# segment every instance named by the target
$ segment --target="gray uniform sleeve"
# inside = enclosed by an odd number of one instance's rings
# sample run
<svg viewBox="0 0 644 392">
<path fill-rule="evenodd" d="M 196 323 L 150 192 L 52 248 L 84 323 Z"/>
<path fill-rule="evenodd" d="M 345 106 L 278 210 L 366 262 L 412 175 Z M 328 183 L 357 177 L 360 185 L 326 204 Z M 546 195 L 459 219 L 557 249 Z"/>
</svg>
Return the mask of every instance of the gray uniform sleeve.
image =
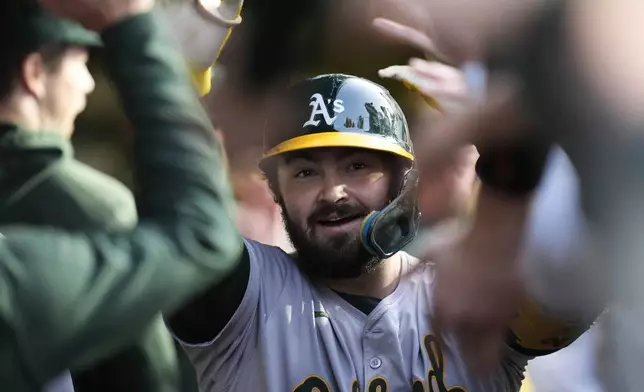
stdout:
<svg viewBox="0 0 644 392">
<path fill-rule="evenodd" d="M 134 129 L 135 164 L 139 188 L 137 199 L 141 222 L 132 232 L 118 234 L 96 233 L 68 233 L 53 229 L 5 227 L 0 230 L 5 236 L 0 242 L 0 319 L 6 341 L 2 345 L 15 353 L 14 367 L 27 379 L 41 385 L 65 369 L 87 362 L 105 352 L 134 339 L 159 311 L 171 311 L 198 291 L 223 279 L 235 266 L 242 248 L 242 242 L 229 215 L 232 198 L 226 179 L 221 176 L 221 159 L 216 139 L 195 95 L 181 57 L 164 37 L 165 33 L 150 13 L 129 18 L 104 31 L 107 65 Z"/>
<path fill-rule="evenodd" d="M 195 367 L 202 388 L 206 385 L 217 390 L 225 390 L 228 384 L 222 383 L 235 381 L 239 370 L 252 358 L 260 333 L 264 332 L 266 324 L 273 314 L 276 304 L 286 291 L 297 291 L 302 282 L 300 273 L 283 250 L 246 239 L 245 243 L 250 266 L 248 282 L 245 293 L 237 309 L 223 329 L 212 340 L 199 343 L 189 343 L 179 340 Z"/>
</svg>

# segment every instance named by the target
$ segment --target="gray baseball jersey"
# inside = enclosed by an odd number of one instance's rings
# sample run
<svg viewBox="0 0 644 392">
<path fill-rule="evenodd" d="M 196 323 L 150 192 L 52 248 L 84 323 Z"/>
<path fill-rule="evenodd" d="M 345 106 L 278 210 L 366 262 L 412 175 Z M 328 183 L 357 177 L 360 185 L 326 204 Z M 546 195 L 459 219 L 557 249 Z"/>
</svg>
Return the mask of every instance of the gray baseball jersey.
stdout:
<svg viewBox="0 0 644 392">
<path fill-rule="evenodd" d="M 197 371 L 201 390 L 208 392 L 220 391 L 339 392 L 405 391 L 486 392 L 519 391 L 523 370 L 529 358 L 508 348 L 506 360 L 496 373 L 485 378 L 473 378 L 466 370 L 454 340 L 448 337 L 444 346 L 439 346 L 433 334 L 431 319 L 433 279 L 433 268 L 428 265 L 402 280 L 393 293 L 381 301 L 369 315 L 364 314 L 327 287 L 314 284 L 301 273 L 293 260 L 281 249 L 246 240 L 251 265 L 249 281 L 245 295 L 237 311 L 225 328 L 213 341 L 197 345 L 183 344 Z M 402 252 L 405 273 L 418 261 Z"/>
</svg>

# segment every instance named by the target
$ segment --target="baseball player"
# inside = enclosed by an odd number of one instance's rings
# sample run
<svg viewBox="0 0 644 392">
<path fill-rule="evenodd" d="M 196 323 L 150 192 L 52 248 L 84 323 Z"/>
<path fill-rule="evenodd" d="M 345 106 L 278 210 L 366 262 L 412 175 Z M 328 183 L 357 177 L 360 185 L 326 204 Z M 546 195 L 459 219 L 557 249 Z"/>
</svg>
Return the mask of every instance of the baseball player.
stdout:
<svg viewBox="0 0 644 392">
<path fill-rule="evenodd" d="M 245 239 L 244 252 L 232 274 L 169 318 L 168 324 L 194 363 L 202 391 L 353 391 L 519 391 L 526 360 L 535 355 L 547 353 L 565 346 L 577 332 L 574 323 L 563 339 L 542 339 L 541 326 L 550 334 L 561 329 L 565 319 L 546 313 L 538 302 L 526 302 L 516 320 L 508 326 L 509 344 L 505 347 L 503 363 L 490 374 L 481 376 L 469 371 L 461 355 L 458 341 L 449 333 L 439 340 L 432 322 L 434 264 L 419 264 L 418 260 L 399 250 L 414 238 L 419 220 L 417 197 L 418 176 L 414 168 L 414 154 L 404 114 L 386 89 L 370 81 L 349 75 L 328 74 L 298 82 L 287 90 L 291 105 L 278 122 L 267 125 L 266 151 L 260 163 L 283 216 L 295 252 L 289 255 L 280 249 Z"/>
<path fill-rule="evenodd" d="M 46 0 L 48 7 L 58 14 L 75 19 L 100 35 L 107 53 L 106 67 L 116 86 L 134 130 L 135 161 L 139 190 L 137 201 L 141 223 L 124 232 L 108 233 L 104 227 L 71 234 L 58 229 L 2 227 L 0 245 L 0 356 L 3 360 L 0 378 L 1 389 L 19 392 L 41 390 L 46 382 L 63 370 L 88 364 L 139 336 L 158 311 L 171 309 L 203 287 L 225 274 L 240 250 L 228 211 L 233 199 L 223 178 L 219 145 L 188 80 L 188 70 L 178 52 L 164 37 L 168 34 L 151 11 L 154 3 L 148 0 Z M 75 85 L 73 78 L 80 71 L 89 78 L 84 61 L 85 51 L 79 41 L 87 37 L 97 40 L 99 36 L 64 18 L 55 17 L 31 1 L 3 2 L 3 47 L 22 49 L 24 58 L 17 68 L 24 73 L 10 84 L 13 88 L 4 101 L 4 117 L 2 146 L 8 148 L 0 156 L 0 179 L 4 181 L 3 191 L 10 189 L 21 174 L 34 170 L 39 173 L 17 195 L 30 191 L 44 202 L 63 201 L 46 198 L 79 188 L 63 187 L 83 178 L 68 175 L 80 168 L 65 155 L 67 143 L 64 136 L 71 131 L 73 120 L 84 99 L 84 89 L 75 90 L 77 99 L 65 101 L 55 94 Z M 46 55 L 38 50 L 43 43 L 70 43 L 76 44 L 61 53 L 62 59 L 58 66 L 45 66 Z M 75 223 L 70 201 L 66 208 L 57 211 L 58 203 L 51 206 L 50 217 L 63 213 L 69 224 Z M 43 184 L 52 187 L 41 195 L 33 191 Z M 28 208 L 27 200 L 15 198 L 21 208 Z M 19 155 L 29 164 L 17 164 Z M 78 205 L 88 201 L 78 197 Z M 13 204 L 7 208 L 13 215 Z"/>
</svg>

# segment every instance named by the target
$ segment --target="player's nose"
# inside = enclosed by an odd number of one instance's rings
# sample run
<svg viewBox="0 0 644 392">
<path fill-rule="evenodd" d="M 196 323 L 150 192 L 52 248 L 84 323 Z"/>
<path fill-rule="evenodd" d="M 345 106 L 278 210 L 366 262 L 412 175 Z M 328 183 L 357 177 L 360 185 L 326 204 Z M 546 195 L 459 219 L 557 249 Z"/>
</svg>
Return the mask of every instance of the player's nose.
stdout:
<svg viewBox="0 0 644 392">
<path fill-rule="evenodd" d="M 319 201 L 334 204 L 348 200 L 348 195 L 346 185 L 336 177 L 332 175 L 325 175 L 321 191 L 320 190 Z"/>
</svg>

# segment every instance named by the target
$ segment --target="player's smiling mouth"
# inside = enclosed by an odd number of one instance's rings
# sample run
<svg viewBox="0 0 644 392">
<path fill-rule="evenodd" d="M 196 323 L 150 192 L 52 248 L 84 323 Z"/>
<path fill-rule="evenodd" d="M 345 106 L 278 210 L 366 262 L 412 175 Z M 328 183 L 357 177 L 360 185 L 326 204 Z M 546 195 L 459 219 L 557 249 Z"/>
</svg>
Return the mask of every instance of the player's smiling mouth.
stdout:
<svg viewBox="0 0 644 392">
<path fill-rule="evenodd" d="M 352 214 L 354 215 L 342 216 L 334 216 L 325 218 L 317 221 L 317 224 L 324 227 L 333 228 L 340 228 L 356 222 L 362 222 L 364 216 L 360 214 Z"/>
</svg>

